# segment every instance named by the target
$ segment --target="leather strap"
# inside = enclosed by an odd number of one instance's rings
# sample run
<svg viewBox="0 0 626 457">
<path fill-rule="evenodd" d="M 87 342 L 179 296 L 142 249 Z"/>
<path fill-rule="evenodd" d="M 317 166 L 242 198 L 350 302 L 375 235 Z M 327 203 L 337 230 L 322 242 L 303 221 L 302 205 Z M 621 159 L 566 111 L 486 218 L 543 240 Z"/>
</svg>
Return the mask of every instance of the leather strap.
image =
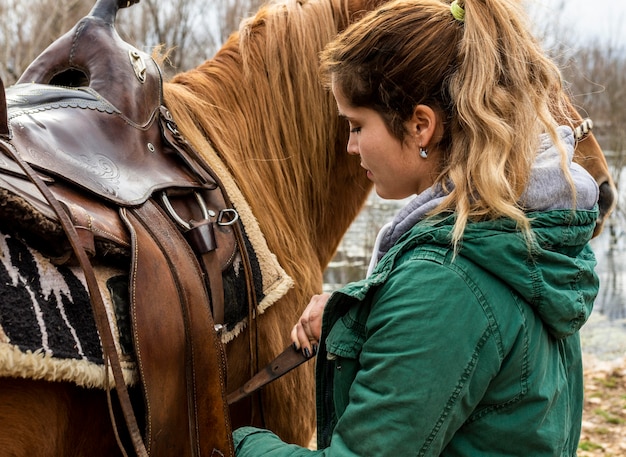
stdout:
<svg viewBox="0 0 626 457">
<path fill-rule="evenodd" d="M 174 223 L 152 199 L 138 207 L 120 210 L 133 238 L 134 251 L 130 285 L 131 293 L 131 315 L 138 367 L 142 378 L 148 422 L 146 440 L 151 457 L 234 455 L 229 414 L 225 396 L 225 357 L 221 341 L 217 337 L 201 270 L 195 255 Z M 159 287 L 150 287 L 157 278 Z"/>
<path fill-rule="evenodd" d="M 206 220 L 193 225 L 185 234 L 187 240 L 197 255 L 207 279 L 206 283 L 211 295 L 211 301 L 214 323 L 223 324 L 225 320 L 224 299 L 224 294 L 220 263 L 215 252 L 216 246 L 214 231 L 214 222 Z M 204 166 L 197 152 L 181 134 L 170 112 L 165 106 L 161 106 L 161 130 L 165 141 L 173 147 L 177 154 L 185 163 L 190 168 L 207 183 L 215 183 L 215 189 L 221 191 L 224 187 L 220 180 L 208 167 Z M 245 245 L 240 244 L 240 251 L 244 262 L 244 268 L 250 268 Z M 228 208 L 234 207 L 224 192 L 222 195 Z M 233 224 L 234 234 L 239 235 L 238 224 Z M 254 285 L 248 281 L 248 293 L 251 287 L 254 297 Z"/>
<path fill-rule="evenodd" d="M 259 369 L 258 362 L 258 333 L 256 316 L 258 307 L 258 299 L 255 288 L 251 263 L 250 258 L 240 224 L 233 224 L 232 226 L 239 249 L 244 269 L 244 273 L 246 280 L 246 284 L 248 307 L 248 332 L 249 338 L 250 370 L 249 374 L 252 379 Z M 265 426 L 265 420 L 263 412 L 261 400 L 257 397 L 256 402 L 251 402 L 250 422 L 255 424 L 255 416 L 258 414 L 262 426 Z M 223 185 L 217 176 L 211 174 L 221 189 Z M 228 207 L 233 207 L 232 203 L 225 194 L 224 196 Z M 233 404 L 229 400 L 228 404 Z M 192 151 L 194 150 L 189 146 Z"/>
<path fill-rule="evenodd" d="M 208 166 L 205 161 L 201 160 L 198 153 L 180 132 L 171 114 L 163 105 L 161 111 L 162 132 L 165 139 L 177 152 L 179 157 L 183 159 L 185 163 L 207 182 L 213 181 L 219 189 L 225 189 L 220 179 Z M 256 311 L 258 307 L 258 300 L 256 294 L 251 264 L 240 224 L 236 223 L 232 225 L 242 260 L 247 287 L 248 311 L 248 326 L 250 361 L 250 371 L 248 375 L 252 378 L 259 369 L 258 362 L 258 336 L 256 316 Z M 228 209 L 235 207 L 225 192 L 223 196 Z M 188 239 L 191 245 L 195 247 L 198 243 Z M 194 248 L 200 257 L 203 251 Z M 214 305 L 214 313 L 220 313 L 219 309 L 216 310 Z M 260 411 L 261 418 L 263 422 L 263 415 Z M 205 264 L 207 259 L 202 259 Z M 219 322 L 216 317 L 215 321 Z"/>
<path fill-rule="evenodd" d="M 238 389 L 230 393 L 227 397 L 228 404 L 233 404 L 246 397 L 273 381 L 279 378 L 288 372 L 310 359 L 312 356 L 308 358 L 300 351 L 296 350 L 291 344 L 278 356 L 269 364 Z"/>
<path fill-rule="evenodd" d="M 224 304 L 224 292 L 222 276 L 222 266 L 219 261 L 216 251 L 217 245 L 215 238 L 215 222 L 209 220 L 205 220 L 198 223 L 191 221 L 191 228 L 185 232 L 185 237 L 196 255 L 201 264 L 206 280 L 205 282 L 211 296 L 211 306 L 213 318 L 215 324 L 224 324 L 225 315 Z"/>
<path fill-rule="evenodd" d="M 237 241 L 240 247 L 244 261 L 245 272 L 247 280 L 248 312 L 248 334 L 249 336 L 250 372 L 251 379 L 259 369 L 258 354 L 258 329 L 257 316 L 258 302 L 255 290 L 250 261 L 241 230 L 238 226 L 236 233 Z M 257 397 L 251 404 L 250 411 L 250 420 L 252 424 L 256 423 L 256 416 L 258 415 L 262 427 L 266 426 L 261 398 Z"/>
<path fill-rule="evenodd" d="M 199 257 L 202 262 L 203 268 L 206 275 L 209 289 L 211 296 L 211 306 L 213 314 L 214 324 L 224 324 L 225 319 L 224 291 L 221 267 L 217 259 L 217 255 L 215 251 L 211 251 L 204 254 Z"/>
<path fill-rule="evenodd" d="M 140 457 L 149 457 L 142 439 L 141 434 L 132 406 L 129 394 L 124 380 L 121 366 L 101 291 L 92 266 L 85 251 L 81 246 L 81 241 L 72 222 L 58 201 L 28 163 L 23 160 L 12 144 L 2 141 L 4 148 L 19 165 L 29 178 L 36 186 L 53 209 L 68 237 L 70 243 L 78 261 L 85 274 L 85 278 L 90 295 L 93 313 L 102 344 L 104 358 L 109 360 L 120 404 L 129 434 L 136 454 Z M 123 450 L 123 444 L 119 442 L 119 446 Z"/>
</svg>

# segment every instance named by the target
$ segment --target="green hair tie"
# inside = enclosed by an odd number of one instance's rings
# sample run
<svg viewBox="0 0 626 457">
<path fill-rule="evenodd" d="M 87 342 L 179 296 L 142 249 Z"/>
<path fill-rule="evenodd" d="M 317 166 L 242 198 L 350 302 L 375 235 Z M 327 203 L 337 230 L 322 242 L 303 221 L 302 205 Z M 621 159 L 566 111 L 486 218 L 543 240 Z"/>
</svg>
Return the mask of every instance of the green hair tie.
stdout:
<svg viewBox="0 0 626 457">
<path fill-rule="evenodd" d="M 465 15 L 465 11 L 464 8 L 459 5 L 457 0 L 455 0 L 451 3 L 450 8 L 453 18 L 461 22 L 464 22 Z"/>
</svg>

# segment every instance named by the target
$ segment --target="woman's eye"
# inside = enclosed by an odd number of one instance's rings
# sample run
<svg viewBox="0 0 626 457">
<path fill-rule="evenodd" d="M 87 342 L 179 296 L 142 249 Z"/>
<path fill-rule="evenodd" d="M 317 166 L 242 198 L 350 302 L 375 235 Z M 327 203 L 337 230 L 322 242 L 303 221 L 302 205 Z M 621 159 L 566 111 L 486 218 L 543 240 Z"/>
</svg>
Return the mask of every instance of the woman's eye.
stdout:
<svg viewBox="0 0 626 457">
<path fill-rule="evenodd" d="M 351 127 L 350 129 L 350 133 L 360 133 L 361 129 L 361 127 Z"/>
</svg>

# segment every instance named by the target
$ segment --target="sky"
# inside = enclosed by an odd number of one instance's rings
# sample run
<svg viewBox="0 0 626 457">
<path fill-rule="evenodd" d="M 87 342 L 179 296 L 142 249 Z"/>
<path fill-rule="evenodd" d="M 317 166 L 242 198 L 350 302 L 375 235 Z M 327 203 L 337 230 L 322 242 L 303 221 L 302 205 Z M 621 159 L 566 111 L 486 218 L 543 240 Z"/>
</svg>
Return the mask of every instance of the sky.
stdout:
<svg viewBox="0 0 626 457">
<path fill-rule="evenodd" d="M 531 11 L 536 10 L 539 15 L 531 17 L 544 18 L 552 24 L 555 19 L 568 30 L 573 27 L 583 37 L 591 37 L 610 40 L 614 43 L 626 44 L 626 0 L 525 0 L 529 5 Z"/>
</svg>

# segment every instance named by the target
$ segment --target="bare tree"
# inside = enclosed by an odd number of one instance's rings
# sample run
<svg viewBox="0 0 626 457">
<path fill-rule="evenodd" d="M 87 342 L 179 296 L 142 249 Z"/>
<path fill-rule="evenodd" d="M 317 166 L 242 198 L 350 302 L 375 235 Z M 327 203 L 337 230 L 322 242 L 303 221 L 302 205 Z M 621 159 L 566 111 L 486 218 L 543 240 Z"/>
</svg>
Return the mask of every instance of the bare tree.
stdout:
<svg viewBox="0 0 626 457">
<path fill-rule="evenodd" d="M 596 127 L 604 148 L 613 151 L 623 165 L 625 161 L 623 156 L 626 149 L 626 132 L 623 127 L 626 122 L 626 108 L 622 102 L 626 97 L 626 48 L 623 43 L 602 42 L 594 44 L 582 49 L 576 57 L 576 61 L 581 72 L 577 75 L 571 78 L 576 95 L 583 105 L 593 113 L 591 117 L 597 118 Z"/>
<path fill-rule="evenodd" d="M 626 121 L 626 108 L 622 103 L 626 90 L 626 47 L 615 38 L 612 42 L 583 40 L 560 15 L 548 14 L 547 7 L 532 1 L 524 0 L 529 7 L 536 34 L 563 70 L 564 79 L 582 114 L 592 117 L 596 123 L 596 131 L 604 148 L 620 153 L 626 148 L 626 132 L 621 127 Z M 266 0 L 141 0 L 138 4 L 118 12 L 117 29 L 123 38 L 147 52 L 158 46 L 163 46 L 168 52 L 168 58 L 162 66 L 166 76 L 195 67 L 214 54 L 233 31 L 237 30 L 242 20 L 255 12 Z M 0 77 L 6 85 L 13 84 L 26 68 L 43 49 L 68 30 L 93 7 L 95 0 L 1 0 L 0 5 Z M 566 0 L 558 0 L 548 11 L 563 8 Z"/>
<path fill-rule="evenodd" d="M 241 20 L 257 10 L 264 0 L 140 0 L 139 4 L 118 13 L 118 31 L 124 39 L 149 53 L 155 46 L 164 46 L 168 51 L 168 60 L 163 71 L 168 75 L 194 67 L 213 55 L 231 33 L 237 29 Z M 50 43 L 69 30 L 94 6 L 96 0 L 1 0 L 0 5 L 0 76 L 6 85 L 13 84 L 27 67 Z"/>
<path fill-rule="evenodd" d="M 196 65 L 208 57 L 206 54 L 213 51 L 218 45 L 211 30 L 215 14 L 213 4 L 195 0 L 174 0 L 167 2 L 160 0 L 142 0 L 137 6 L 129 9 L 127 14 L 118 13 L 118 31 L 125 39 L 148 52 L 155 47 L 162 46 L 168 50 L 168 59 L 165 64 L 165 71 L 170 74 Z"/>
<path fill-rule="evenodd" d="M 77 21 L 87 13 L 93 4 L 93 0 L 31 0 L 27 2 L 20 0 L 3 0 L 0 4 L 0 71 L 0 76 L 6 85 L 11 84 L 17 80 L 23 71 L 38 54 L 57 38 L 71 28 Z"/>
<path fill-rule="evenodd" d="M 168 75 L 194 67 L 213 55 L 226 40 L 231 33 L 237 29 L 241 20 L 255 12 L 265 0 L 173 0 L 167 3 L 160 0 L 141 0 L 139 7 L 132 8 L 129 15 L 120 18 L 120 34 L 131 42 L 140 44 L 147 49 L 162 45 L 167 51 L 168 58 L 164 65 L 164 73 Z"/>
</svg>

